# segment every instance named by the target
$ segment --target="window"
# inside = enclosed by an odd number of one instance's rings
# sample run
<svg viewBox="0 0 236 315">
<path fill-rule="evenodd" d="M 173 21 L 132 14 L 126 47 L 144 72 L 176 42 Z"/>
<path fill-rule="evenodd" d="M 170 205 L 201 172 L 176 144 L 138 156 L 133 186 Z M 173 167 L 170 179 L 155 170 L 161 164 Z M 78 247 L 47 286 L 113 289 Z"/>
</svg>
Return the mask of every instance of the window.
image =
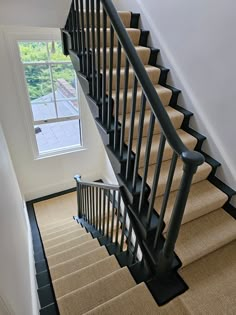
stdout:
<svg viewBox="0 0 236 315">
<path fill-rule="evenodd" d="M 33 119 L 34 130 L 39 156 L 47 155 L 56 152 L 75 148 L 82 145 L 80 121 L 79 117 L 78 96 L 78 90 L 76 74 L 69 59 L 62 54 L 62 45 L 60 41 L 18 41 L 21 60 L 23 65 Z"/>
</svg>

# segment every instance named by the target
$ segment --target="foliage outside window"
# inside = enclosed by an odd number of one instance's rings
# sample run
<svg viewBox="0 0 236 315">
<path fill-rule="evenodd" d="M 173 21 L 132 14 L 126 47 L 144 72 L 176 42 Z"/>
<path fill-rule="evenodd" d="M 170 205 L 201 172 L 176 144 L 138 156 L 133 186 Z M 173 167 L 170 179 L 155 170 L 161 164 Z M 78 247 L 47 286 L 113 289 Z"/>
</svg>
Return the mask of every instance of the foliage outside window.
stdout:
<svg viewBox="0 0 236 315">
<path fill-rule="evenodd" d="M 77 79 L 70 60 L 62 54 L 61 41 L 22 41 L 18 42 L 21 59 L 23 65 L 33 119 L 36 140 L 38 149 L 40 155 L 47 154 L 50 152 L 64 149 L 70 147 L 81 146 L 81 135 L 79 115 L 78 100 Z"/>
</svg>

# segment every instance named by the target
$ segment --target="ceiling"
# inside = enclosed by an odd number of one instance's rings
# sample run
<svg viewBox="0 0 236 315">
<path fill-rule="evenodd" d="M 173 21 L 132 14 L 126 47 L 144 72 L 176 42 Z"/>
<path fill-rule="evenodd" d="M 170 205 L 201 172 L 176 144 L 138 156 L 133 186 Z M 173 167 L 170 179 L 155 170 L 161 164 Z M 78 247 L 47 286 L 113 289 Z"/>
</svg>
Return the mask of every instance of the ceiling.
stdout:
<svg viewBox="0 0 236 315">
<path fill-rule="evenodd" d="M 69 9 L 70 4 L 72 0 L 0 0 L 0 25 L 20 25 L 24 26 L 45 27 L 55 27 L 59 28 L 64 26 Z"/>
</svg>

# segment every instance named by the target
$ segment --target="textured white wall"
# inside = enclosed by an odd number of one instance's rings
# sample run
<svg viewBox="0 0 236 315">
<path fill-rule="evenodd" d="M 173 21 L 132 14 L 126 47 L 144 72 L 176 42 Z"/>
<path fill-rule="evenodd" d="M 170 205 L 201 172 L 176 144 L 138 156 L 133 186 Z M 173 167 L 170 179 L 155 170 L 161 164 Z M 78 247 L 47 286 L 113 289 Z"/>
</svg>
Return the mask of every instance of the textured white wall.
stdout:
<svg viewBox="0 0 236 315">
<path fill-rule="evenodd" d="M 0 269 L 0 314 L 19 315 L 24 315 L 28 314 L 37 315 L 38 311 L 37 294 L 34 274 L 33 255 L 31 237 L 28 221 L 22 198 L 14 171 L 0 123 L 0 176 L 1 180 L 0 185 L 0 246 L 1 250 Z"/>
<path fill-rule="evenodd" d="M 184 0 L 148 0 L 144 1 L 138 0 L 115 0 L 117 8 L 121 10 L 128 10 L 141 13 L 141 24 L 144 29 L 150 30 L 150 44 L 161 49 L 161 53 L 158 61 L 172 70 L 169 78 L 169 82 L 183 91 L 179 99 L 179 104 L 194 112 L 194 118 L 190 121 L 193 127 L 208 137 L 208 141 L 204 145 L 205 150 L 223 164 L 217 174 L 222 179 L 226 181 L 232 188 L 236 189 L 236 147 L 235 143 L 236 127 L 235 120 L 236 114 L 235 97 L 236 71 L 236 44 L 234 40 L 235 36 L 236 22 L 235 16 L 236 8 L 236 2 L 232 0 L 219 1 L 209 0 L 190 1 Z"/>
<path fill-rule="evenodd" d="M 9 28 L 2 27 L 0 30 L 0 66 L 2 75 L 0 79 L 0 93 L 1 97 L 0 116 L 7 141 L 19 183 L 22 193 L 27 200 L 35 198 L 66 189 L 75 186 L 73 176 L 78 173 L 82 175 L 84 179 L 91 180 L 95 180 L 101 178 L 112 178 L 107 167 L 105 151 L 94 121 L 81 92 L 80 103 L 83 137 L 86 150 L 51 157 L 38 160 L 34 160 L 27 128 L 27 118 L 24 113 L 24 105 L 28 101 L 23 78 L 23 72 L 15 46 L 17 37 L 19 38 L 20 34 L 28 34 L 29 38 L 34 38 L 34 34 L 45 33 L 50 37 L 50 32 L 55 37 L 58 31 L 51 29 L 42 29 L 7 27 Z"/>
</svg>

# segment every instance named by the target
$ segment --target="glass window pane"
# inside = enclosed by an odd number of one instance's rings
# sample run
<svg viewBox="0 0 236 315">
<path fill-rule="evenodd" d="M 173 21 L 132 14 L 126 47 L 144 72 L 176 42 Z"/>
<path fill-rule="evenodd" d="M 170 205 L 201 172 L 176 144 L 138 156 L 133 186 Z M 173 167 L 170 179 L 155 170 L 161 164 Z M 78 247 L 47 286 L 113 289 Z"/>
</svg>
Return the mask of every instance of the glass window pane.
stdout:
<svg viewBox="0 0 236 315">
<path fill-rule="evenodd" d="M 32 101 L 31 104 L 33 115 L 34 121 L 45 120 L 49 119 L 56 118 L 55 102 L 50 102 L 50 97 L 47 101 L 47 97 L 45 97 L 45 102 L 41 103 L 38 103 L 36 99 L 36 101 Z M 43 99 L 42 97 L 41 100 Z"/>
<path fill-rule="evenodd" d="M 35 126 L 35 133 L 39 151 L 39 153 L 44 153 L 48 151 L 55 150 L 77 145 L 81 145 L 80 124 L 79 120 L 71 120 L 67 121 L 45 124 Z"/>
<path fill-rule="evenodd" d="M 72 100 L 70 100 L 58 101 L 56 102 L 58 114 L 58 117 L 62 117 L 77 116 L 79 115 L 78 107 L 78 103 L 76 99 Z"/>
<path fill-rule="evenodd" d="M 22 62 L 37 62 L 48 61 L 48 57 L 47 46 L 46 42 L 19 42 L 18 44 L 19 46 L 21 58 Z"/>
<path fill-rule="evenodd" d="M 45 96 L 49 102 L 49 98 L 52 102 L 53 99 L 51 81 L 49 67 L 46 65 L 25 65 L 25 74 L 28 90 L 29 96 L 31 101 L 36 100 L 39 102 L 44 100 Z"/>
<path fill-rule="evenodd" d="M 76 87 L 77 81 L 75 77 L 75 73 L 73 68 L 71 64 L 60 64 L 56 65 L 52 65 L 52 74 L 54 87 L 56 98 L 56 99 L 75 98 L 77 97 L 76 91 Z"/>
<path fill-rule="evenodd" d="M 62 50 L 62 45 L 61 41 L 50 41 L 52 42 L 48 42 L 49 54 L 49 56 L 50 60 L 55 62 L 59 61 L 70 61 L 70 60 L 69 56 L 67 56 L 63 55 Z"/>
</svg>

